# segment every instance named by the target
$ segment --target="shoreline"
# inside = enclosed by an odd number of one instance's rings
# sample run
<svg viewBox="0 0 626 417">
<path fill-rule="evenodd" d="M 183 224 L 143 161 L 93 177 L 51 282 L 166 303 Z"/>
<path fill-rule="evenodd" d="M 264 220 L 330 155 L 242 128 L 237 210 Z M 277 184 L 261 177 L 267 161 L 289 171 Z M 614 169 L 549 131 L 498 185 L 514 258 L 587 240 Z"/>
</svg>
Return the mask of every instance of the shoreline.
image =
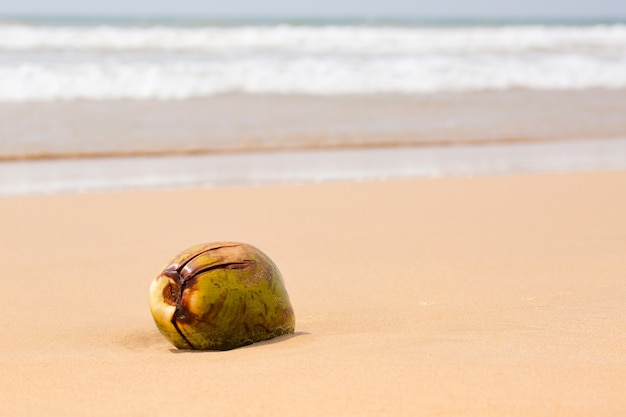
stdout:
<svg viewBox="0 0 626 417">
<path fill-rule="evenodd" d="M 121 158 L 94 158 L 1 162 L 0 167 L 0 196 L 10 196 L 86 192 L 102 192 L 202 188 L 347 181 L 362 181 L 428 177 L 455 177 L 490 176 L 531 173 L 559 173 L 593 171 L 615 171 L 626 170 L 626 137 L 613 139 L 576 140 L 463 146 L 375 148 L 244 153 L 231 153 L 179 156 Z"/>
<path fill-rule="evenodd" d="M 306 145 L 294 147 L 276 147 L 266 146 L 224 149 L 201 148 L 189 149 L 165 149 L 159 150 L 113 151 L 65 153 L 14 154 L 0 155 L 0 163 L 11 162 L 64 161 L 70 162 L 76 160 L 96 160 L 138 158 L 155 158 L 233 155 L 262 154 L 292 152 L 300 153 L 307 152 L 326 152 L 347 151 L 403 149 L 440 148 L 456 147 L 463 148 L 496 145 L 536 145 L 568 142 L 619 140 L 623 137 L 581 138 L 541 138 L 507 137 L 505 138 L 487 138 L 444 140 L 425 140 L 410 144 L 398 142 L 346 143 L 331 144 L 326 146 L 322 145 Z"/>
<path fill-rule="evenodd" d="M 241 150 L 347 148 L 382 146 L 419 146 L 433 144 L 461 144 L 494 142 L 626 137 L 626 120 L 623 116 L 626 100 L 625 90 L 543 91 L 510 90 L 501 92 L 426 94 L 420 95 L 384 94 L 331 96 L 230 94 L 204 99 L 173 101 L 89 101 L 38 103 L 0 103 L 0 159 L 39 157 L 43 155 L 135 155 L 204 152 L 232 152 Z"/>
</svg>

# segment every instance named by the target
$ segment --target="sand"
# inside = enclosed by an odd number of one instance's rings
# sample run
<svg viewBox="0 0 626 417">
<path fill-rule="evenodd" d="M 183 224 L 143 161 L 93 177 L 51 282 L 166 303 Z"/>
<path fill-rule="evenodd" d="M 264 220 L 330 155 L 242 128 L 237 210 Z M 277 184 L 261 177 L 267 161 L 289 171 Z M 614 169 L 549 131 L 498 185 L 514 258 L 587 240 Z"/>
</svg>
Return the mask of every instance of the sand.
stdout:
<svg viewBox="0 0 626 417">
<path fill-rule="evenodd" d="M 0 416 L 173 416 L 377 416 L 626 416 L 626 172 L 613 172 L 272 186 L 213 189 L 16 197 L 0 199 L 0 249 L 3 313 L 0 323 Z M 148 285 L 172 255 L 191 244 L 217 240 L 237 240 L 253 243 L 269 254 L 282 270 L 297 316 L 296 335 L 226 352 L 183 352 L 175 350 L 155 328 L 147 306 Z"/>
<path fill-rule="evenodd" d="M 145 155 L 284 149 L 312 149 L 394 146 L 438 146 L 444 144 L 468 144 L 538 142 L 579 139 L 622 138 L 626 136 L 626 90 L 585 89 L 580 91 L 528 91 L 524 90 L 428 94 L 376 94 L 335 96 L 226 94 L 204 99 L 176 101 L 83 101 L 0 103 L 0 160 L 86 156 Z"/>
</svg>

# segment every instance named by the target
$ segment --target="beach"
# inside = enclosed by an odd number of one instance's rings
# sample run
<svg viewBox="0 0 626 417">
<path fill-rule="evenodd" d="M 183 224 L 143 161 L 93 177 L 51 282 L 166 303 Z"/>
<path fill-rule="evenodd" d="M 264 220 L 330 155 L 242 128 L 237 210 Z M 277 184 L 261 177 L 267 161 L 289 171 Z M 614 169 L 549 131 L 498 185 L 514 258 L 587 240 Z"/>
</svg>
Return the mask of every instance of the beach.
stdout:
<svg viewBox="0 0 626 417">
<path fill-rule="evenodd" d="M 201 99 L 177 101 L 79 101 L 0 103 L 0 196 L 96 191 L 197 188 L 231 186 L 289 184 L 328 181 L 354 181 L 408 178 L 618 170 L 626 170 L 626 94 L 624 89 L 614 90 L 551 91 L 511 91 L 471 93 L 342 95 L 326 96 L 302 95 L 224 95 Z"/>
<path fill-rule="evenodd" d="M 200 16 L 151 18 L 55 16 L 0 18 L 0 259 L 4 314 L 0 320 L 0 416 L 311 416 L 612 417 L 626 415 L 626 117 L 626 25 L 623 19 L 418 20 L 308 19 L 205 20 Z M 295 333 L 229 351 L 180 351 L 157 330 L 148 305 L 148 286 L 173 256 L 192 245 L 218 241 L 243 241 L 263 250 L 281 270 L 296 316 Z"/>
<path fill-rule="evenodd" d="M 0 414 L 15 416 L 38 415 L 142 415 L 317 416 L 390 415 L 521 416 L 615 416 L 625 414 L 626 332 L 626 221 L 626 171 L 472 177 L 228 187 L 223 188 L 19 196 L 0 199 L 2 285 L 4 289 L 0 352 Z M 296 334 L 225 352 L 187 352 L 175 350 L 159 333 L 149 313 L 147 296 L 149 283 L 172 256 L 192 244 L 222 240 L 245 241 L 263 249 L 281 269 L 296 315 Z"/>
<path fill-rule="evenodd" d="M 509 143 L 529 143 L 570 140 L 625 138 L 626 126 L 623 110 L 626 106 L 626 88 L 552 91 L 522 90 L 425 94 L 366 94 L 344 95 L 258 94 L 227 94 L 199 99 L 165 101 L 155 100 L 20 102 L 0 102 L 0 161 L 95 157 L 154 156 L 188 155 L 260 151 L 396 147 L 418 146 L 423 147 Z"/>
</svg>

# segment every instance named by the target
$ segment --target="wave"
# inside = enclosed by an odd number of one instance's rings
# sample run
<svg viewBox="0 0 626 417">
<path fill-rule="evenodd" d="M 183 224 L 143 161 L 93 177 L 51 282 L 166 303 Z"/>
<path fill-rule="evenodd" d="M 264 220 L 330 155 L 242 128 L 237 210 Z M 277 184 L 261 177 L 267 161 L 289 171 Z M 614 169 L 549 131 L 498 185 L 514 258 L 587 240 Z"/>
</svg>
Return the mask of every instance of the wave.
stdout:
<svg viewBox="0 0 626 417">
<path fill-rule="evenodd" d="M 626 88 L 626 24 L 578 26 L 495 26 L 441 27 L 332 25 L 320 26 L 273 25 L 269 26 L 212 26 L 190 27 L 168 26 L 129 27 L 123 26 L 54 26 L 1 23 L 0 28 L 0 102 L 17 102 L 68 100 L 176 100 L 232 93 L 322 94 L 425 93 L 523 89 L 556 90 L 597 88 L 614 89 Z"/>
<path fill-rule="evenodd" d="M 453 52 L 516 52 L 532 50 L 557 51 L 601 48 L 605 51 L 626 51 L 626 24 L 580 26 L 545 26 L 541 25 L 490 27 L 439 27 L 299 26 L 287 25 L 228 27 L 177 27 L 155 26 L 150 27 L 86 26 L 37 26 L 0 23 L 0 50 L 20 51 L 31 50 L 86 50 L 109 51 L 152 50 L 222 52 L 232 53 L 256 51 L 276 51 L 306 53 L 336 53 L 391 54 Z"/>
<path fill-rule="evenodd" d="M 229 93 L 323 94 L 419 93 L 454 92 L 517 89 L 535 89 L 539 90 L 604 88 L 613 89 L 626 88 L 626 57 L 608 62 L 590 60 L 580 56 L 536 57 L 532 59 L 513 57 L 485 57 L 475 60 L 452 57 L 433 56 L 416 58 L 404 57 L 373 59 L 303 58 L 286 62 L 268 59 L 246 59 L 224 62 L 121 63 L 111 62 L 99 62 L 64 64 L 49 64 L 25 63 L 0 67 L 0 100 L 6 102 L 68 100 L 93 100 L 146 99 L 169 100 L 194 98 Z"/>
</svg>

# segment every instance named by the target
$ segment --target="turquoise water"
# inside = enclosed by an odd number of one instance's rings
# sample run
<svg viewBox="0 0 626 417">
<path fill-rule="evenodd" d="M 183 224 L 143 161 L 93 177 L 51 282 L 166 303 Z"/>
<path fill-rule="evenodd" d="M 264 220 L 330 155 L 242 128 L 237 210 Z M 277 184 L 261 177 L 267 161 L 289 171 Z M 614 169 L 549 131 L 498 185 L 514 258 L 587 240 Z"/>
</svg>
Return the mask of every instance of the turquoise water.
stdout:
<svg viewBox="0 0 626 417">
<path fill-rule="evenodd" d="M 271 26 L 278 24 L 314 26 L 341 25 L 384 26 L 429 27 L 507 26 L 539 25 L 550 26 L 582 26 L 626 24 L 626 17 L 604 17 L 582 18 L 553 17 L 541 18 L 534 17 L 506 18 L 481 17 L 469 18 L 406 18 L 398 17 L 394 18 L 350 17 L 297 17 L 292 16 L 272 17 L 249 17 L 245 18 L 224 16 L 219 17 L 177 16 L 123 16 L 45 15 L 0 15 L 0 22 L 46 25 L 71 25 L 90 26 L 94 25 L 139 26 L 167 25 L 176 26 L 226 26 L 259 25 Z"/>
</svg>

